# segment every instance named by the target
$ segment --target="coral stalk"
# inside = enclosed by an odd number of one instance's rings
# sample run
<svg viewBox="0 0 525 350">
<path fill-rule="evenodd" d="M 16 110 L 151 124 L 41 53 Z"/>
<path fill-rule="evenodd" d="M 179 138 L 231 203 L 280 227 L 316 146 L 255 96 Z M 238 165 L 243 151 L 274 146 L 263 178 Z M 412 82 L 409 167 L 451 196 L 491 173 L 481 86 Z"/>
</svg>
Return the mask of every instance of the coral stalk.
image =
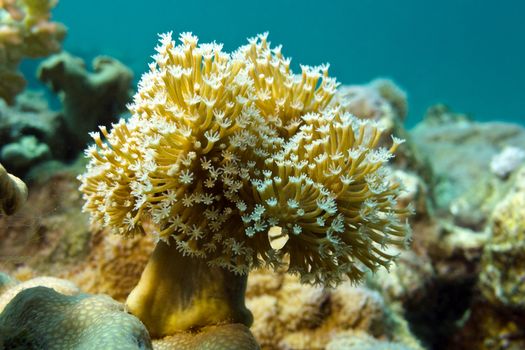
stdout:
<svg viewBox="0 0 525 350">
<path fill-rule="evenodd" d="M 246 307 L 244 298 L 247 280 L 247 275 L 235 274 L 219 267 L 210 267 L 204 260 L 185 256 L 178 251 L 173 241 L 170 245 L 161 241 L 157 245 L 144 271 L 138 284 L 130 294 L 126 302 L 127 309 L 142 321 L 146 326 L 152 337 L 157 338 L 173 334 L 179 331 L 202 326 L 224 323 L 241 323 L 249 327 L 253 320 L 252 314 Z"/>
</svg>

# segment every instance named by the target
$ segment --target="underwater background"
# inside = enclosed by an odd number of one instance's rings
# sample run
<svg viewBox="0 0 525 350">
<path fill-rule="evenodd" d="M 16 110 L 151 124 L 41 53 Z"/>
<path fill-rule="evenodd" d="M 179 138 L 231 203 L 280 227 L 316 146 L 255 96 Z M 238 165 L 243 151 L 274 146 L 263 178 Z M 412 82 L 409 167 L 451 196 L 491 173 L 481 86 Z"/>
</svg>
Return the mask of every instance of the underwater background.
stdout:
<svg viewBox="0 0 525 350">
<path fill-rule="evenodd" d="M 507 0 L 497 3 L 487 1 L 465 0 L 422 1 L 414 0 L 387 1 L 295 1 L 287 0 L 241 1 L 178 1 L 162 0 L 136 1 L 116 0 L 112 1 L 94 0 L 87 3 L 66 0 L 60 2 L 54 12 L 54 19 L 68 24 L 69 30 L 63 47 L 75 54 L 88 59 L 102 52 L 117 58 L 133 68 L 137 79 L 145 69 L 158 33 L 191 31 L 204 42 L 213 41 L 224 44 L 227 51 L 246 43 L 246 38 L 269 30 L 272 44 L 285 46 L 284 55 L 292 58 L 292 67 L 298 68 L 298 63 L 314 65 L 330 62 L 332 75 L 344 84 L 361 84 L 378 77 L 392 78 L 409 93 L 410 109 L 407 123 L 411 126 L 420 120 L 428 107 L 438 102 L 447 104 L 480 120 L 504 120 L 525 123 L 524 101 L 525 61 L 525 29 L 524 24 L 525 2 L 517 0 Z"/>
<path fill-rule="evenodd" d="M 341 1 L 148 1 L 0 0 L 0 350 L 88 349 L 171 350 L 524 350 L 525 344 L 525 52 L 524 1 Z"/>
</svg>

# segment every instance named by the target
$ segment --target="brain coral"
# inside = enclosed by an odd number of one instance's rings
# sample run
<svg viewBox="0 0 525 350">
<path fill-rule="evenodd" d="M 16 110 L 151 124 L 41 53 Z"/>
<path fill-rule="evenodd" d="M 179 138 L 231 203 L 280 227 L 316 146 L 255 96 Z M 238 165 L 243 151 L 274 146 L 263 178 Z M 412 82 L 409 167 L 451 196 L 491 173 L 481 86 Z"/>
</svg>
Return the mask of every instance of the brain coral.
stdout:
<svg viewBox="0 0 525 350">
<path fill-rule="evenodd" d="M 93 296 L 82 294 L 67 296 L 45 287 L 35 287 L 21 291 L 6 307 L 0 315 L 0 347 L 8 349 L 53 349 L 57 350 L 66 349 L 116 349 L 129 350 L 152 349 L 150 339 L 144 326 L 134 317 L 124 312 L 122 305 L 103 295 Z"/>
<path fill-rule="evenodd" d="M 91 213 L 92 221 L 123 235 L 142 233 L 142 223 L 151 219 L 158 227 L 158 239 L 166 241 L 173 236 L 178 250 L 182 255 L 205 259 L 210 265 L 223 267 L 241 275 L 264 262 L 278 267 L 284 254 L 290 255 L 289 270 L 308 282 L 334 284 L 346 276 L 355 281 L 361 278 L 364 266 L 374 270 L 379 266 L 388 266 L 392 258 L 385 248 L 387 244 L 404 245 L 407 229 L 404 220 L 408 209 L 396 206 L 398 185 L 390 181 L 381 164 L 389 160 L 401 140 L 395 139 L 390 149 L 375 146 L 382 132 L 375 124 L 357 119 L 336 106 L 325 108 L 334 94 L 338 83 L 328 76 L 327 66 L 313 67 L 301 66 L 301 75 L 294 75 L 290 68 L 290 60 L 282 56 L 280 47 L 271 48 L 263 34 L 229 55 L 217 44 L 199 44 L 196 36 L 186 33 L 180 36 L 181 44 L 175 46 L 170 33 L 162 36 L 149 72 L 143 75 L 130 109 L 133 116 L 127 121 L 122 120 L 109 132 L 101 126 L 105 143 L 99 133 L 92 134 L 96 144 L 85 150 L 90 162 L 86 173 L 80 177 L 86 203 L 84 209 Z M 280 236 L 288 240 L 281 249 L 273 249 L 268 237 L 269 227 L 280 226 Z"/>
</svg>

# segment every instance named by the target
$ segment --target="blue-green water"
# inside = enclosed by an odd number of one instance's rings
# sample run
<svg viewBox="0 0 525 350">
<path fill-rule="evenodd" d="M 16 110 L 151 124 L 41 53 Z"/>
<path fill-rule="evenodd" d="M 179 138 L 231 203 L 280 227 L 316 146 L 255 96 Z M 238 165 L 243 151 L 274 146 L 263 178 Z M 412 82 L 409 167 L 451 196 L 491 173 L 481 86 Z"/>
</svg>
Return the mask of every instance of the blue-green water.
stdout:
<svg viewBox="0 0 525 350">
<path fill-rule="evenodd" d="M 284 55 L 292 57 L 297 68 L 299 63 L 315 65 L 326 62 L 331 63 L 331 72 L 344 84 L 364 83 L 376 77 L 391 77 L 408 92 L 410 106 L 409 125 L 419 121 L 428 106 L 437 102 L 444 102 L 458 111 L 470 113 L 477 119 L 486 120 L 495 119 L 525 123 L 525 5 L 525 1 L 512 0 L 496 2 L 480 0 L 453 0 L 431 1 L 412 0 L 340 1 L 300 1 L 278 0 L 254 1 L 186 1 L 150 0 L 146 1 L 106 0 L 77 1 L 61 0 L 54 12 L 54 18 L 70 27 L 65 48 L 81 56 L 90 57 L 100 53 L 113 55 L 132 67 L 138 76 L 145 70 L 157 40 L 156 33 L 170 31 L 174 32 L 191 31 L 203 42 L 213 40 L 224 43 L 227 50 L 232 50 L 259 32 L 269 31 L 272 44 L 283 44 Z"/>
</svg>

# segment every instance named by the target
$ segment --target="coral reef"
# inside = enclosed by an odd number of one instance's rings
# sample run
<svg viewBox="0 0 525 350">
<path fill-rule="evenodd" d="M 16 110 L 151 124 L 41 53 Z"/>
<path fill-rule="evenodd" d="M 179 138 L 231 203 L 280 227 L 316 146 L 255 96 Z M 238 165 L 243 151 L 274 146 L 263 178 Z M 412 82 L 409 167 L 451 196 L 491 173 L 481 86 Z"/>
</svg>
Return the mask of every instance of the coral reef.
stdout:
<svg viewBox="0 0 525 350">
<path fill-rule="evenodd" d="M 85 294 L 79 294 L 67 296 L 45 287 L 33 287 L 19 292 L 7 305 L 0 315 L 0 347 L 11 349 L 111 349 L 152 349 L 151 342 L 144 326 L 134 317 L 126 313 L 123 306 L 110 298 L 102 295 L 92 296 Z"/>
<path fill-rule="evenodd" d="M 525 322 L 525 290 L 524 285 L 525 272 L 524 268 L 525 250 L 525 167 L 521 167 L 509 180 L 512 184 L 506 195 L 496 206 L 491 216 L 490 229 L 491 235 L 484 246 L 477 285 L 476 294 L 462 328 L 454 337 L 453 349 L 461 350 L 472 349 L 488 350 L 503 349 L 516 350 L 525 348 L 525 334 L 522 329 Z"/>
<path fill-rule="evenodd" d="M 0 273 L 0 311 L 13 301 L 35 313 L 51 311 L 58 318 L 83 302 L 103 305 L 80 318 L 88 321 L 70 332 L 52 333 L 38 338 L 59 348 L 69 339 L 87 347 L 151 348 L 144 326 L 124 311 L 123 303 L 146 324 L 154 349 L 372 349 L 421 350 L 420 342 L 430 349 L 470 350 L 525 349 L 524 257 L 525 129 L 513 124 L 476 122 L 439 104 L 430 108 L 424 121 L 408 132 L 403 125 L 407 109 L 407 95 L 390 80 L 377 80 L 365 85 L 341 86 L 328 75 L 327 67 L 303 67 L 296 76 L 279 48 L 272 48 L 263 34 L 232 53 L 225 53 L 219 44 L 199 44 L 193 35 L 183 34 L 178 45 L 164 34 L 150 69 L 142 78 L 130 109 L 131 117 L 110 126 L 129 98 L 130 72 L 117 61 L 99 57 L 90 73 L 82 60 L 65 53 L 49 58 L 39 69 L 40 78 L 62 99 L 63 112 L 52 112 L 42 96 L 26 92 L 0 100 L 0 163 L 31 186 L 28 201 L 32 206 L 6 206 L 0 218 L 0 268 L 16 278 Z M 12 326 L 26 321 L 19 315 L 0 314 L 0 347 L 34 346 L 34 337 L 11 332 Z M 81 335 L 105 327 L 91 321 L 113 318 L 113 309 L 127 326 L 110 325 L 126 332 L 99 346 Z M 0 0 L 0 57 L 9 32 L 3 21 L 29 1 Z M 105 123 L 86 152 L 88 160 L 68 166 L 87 142 L 87 132 Z M 79 212 L 82 202 L 74 179 L 89 161 L 88 169 L 80 178 L 89 216 Z M 14 177 L 0 166 L 1 189 L 12 186 Z M 414 230 L 411 252 L 401 249 L 408 241 L 407 219 Z M 79 293 L 106 293 L 118 302 L 96 296 Z M 2 204 L 13 196 L 0 191 Z M 364 286 L 341 281 L 349 278 L 354 282 L 365 280 Z M 38 323 L 26 324 L 31 336 Z M 50 287 L 62 295 L 34 286 Z M 411 204 L 417 213 L 408 217 Z"/>
<path fill-rule="evenodd" d="M 493 157 L 497 155 L 507 147 L 525 148 L 525 129 L 517 125 L 494 122 L 481 123 L 472 121 L 466 116 L 454 112 L 442 105 L 438 105 L 429 109 L 425 120 L 417 125 L 411 132 L 412 140 L 420 151 L 429 161 L 433 170 L 435 182 L 433 186 L 436 208 L 439 216 L 448 217 L 458 225 L 478 231 L 482 230 L 495 205 L 507 191 L 510 182 L 502 180 L 490 170 L 490 163 Z"/>
<path fill-rule="evenodd" d="M 470 307 L 468 314 L 461 324 L 461 329 L 454 335 L 453 340 L 448 348 L 452 350 L 520 350 L 525 348 L 525 335 L 523 331 L 523 324 L 525 324 L 525 314 L 514 312 L 508 309 L 502 309 L 485 301 L 479 300 L 475 300 Z"/>
<path fill-rule="evenodd" d="M 25 85 L 24 77 L 17 69 L 21 60 L 25 58 L 37 58 L 47 56 L 60 50 L 60 45 L 66 33 L 65 27 L 61 23 L 52 22 L 50 12 L 57 4 L 58 0 L 0 0 L 0 97 L 10 104 L 14 103 L 15 96 L 22 91 Z"/>
<path fill-rule="evenodd" d="M 128 297 L 127 307 L 144 322 L 153 337 L 168 335 L 176 331 L 225 321 L 251 324 L 251 316 L 244 306 L 246 275 L 251 268 L 259 265 L 281 266 L 283 255 L 289 255 L 288 272 L 300 275 L 303 282 L 337 284 L 347 277 L 354 281 L 362 279 L 364 268 L 375 270 L 382 266 L 388 267 L 394 256 L 383 248 L 389 244 L 405 246 L 407 239 L 409 209 L 398 205 L 399 186 L 383 167 L 402 140 L 394 137 L 391 148 L 377 147 L 381 132 L 375 124 L 355 118 L 337 105 L 326 108 L 335 91 L 336 82 L 328 76 L 327 67 L 302 67 L 302 74 L 294 76 L 279 48 L 271 49 L 264 34 L 228 56 L 217 44 L 198 44 L 196 36 L 181 34 L 181 44 L 176 46 L 169 34 L 162 35 L 150 72 L 144 74 L 130 109 L 133 116 L 127 121 L 122 120 L 109 132 L 101 126 L 104 141 L 99 133 L 92 134 L 96 143 L 85 151 L 90 161 L 86 173 L 79 177 L 86 202 L 84 209 L 91 214 L 92 223 L 107 227 L 116 233 L 129 236 L 145 233 L 142 224 L 151 221 L 156 225 L 158 242 L 138 285 Z M 281 229 L 276 235 L 288 239 L 280 249 L 273 249 L 267 231 L 276 225 Z"/>
<path fill-rule="evenodd" d="M 514 182 L 507 195 L 495 208 L 492 219 L 492 235 L 484 248 L 482 260 L 482 269 L 479 279 L 480 288 L 484 298 L 492 304 L 525 312 L 525 180 L 525 166 L 517 172 Z"/>
<path fill-rule="evenodd" d="M 93 130 L 99 125 L 109 125 L 117 119 L 117 115 L 124 112 L 126 104 L 131 96 L 131 83 L 133 79 L 132 71 L 116 59 L 104 56 L 97 57 L 92 61 L 93 72 L 87 71 L 83 60 L 65 52 L 47 58 L 38 68 L 38 78 L 49 86 L 53 92 L 58 93 L 62 101 L 65 126 L 66 125 L 68 146 L 77 152 L 85 147 L 89 139 L 88 133 Z"/>
<path fill-rule="evenodd" d="M 130 70 L 117 60 L 107 57 L 97 57 L 93 62 L 93 72 L 87 71 L 82 60 L 64 52 L 50 57 L 39 66 L 39 77 L 60 95 L 64 109 L 60 112 L 52 111 L 43 95 L 27 91 L 17 96 L 14 104 L 8 105 L 0 99 L 0 160 L 17 175 L 24 178 L 37 166 L 41 166 L 49 161 L 66 163 L 74 160 L 87 145 L 89 137 L 88 132 L 100 125 L 108 125 L 117 120 L 117 115 L 123 112 L 131 94 L 130 87 L 133 75 Z"/>
<path fill-rule="evenodd" d="M 28 196 L 27 187 L 24 182 L 17 177 L 7 172 L 1 163 L 0 165 L 0 214 L 4 214 L 11 215 L 20 209 L 25 202 Z"/>
<path fill-rule="evenodd" d="M 247 304 L 255 316 L 252 331 L 263 349 L 325 349 L 329 343 L 341 335 L 351 332 L 360 332 L 371 336 L 395 340 L 412 349 L 422 349 L 418 343 L 408 330 L 407 326 L 384 301 L 379 293 L 363 287 L 352 286 L 347 282 L 334 289 L 301 284 L 297 277 L 284 274 L 284 270 L 278 273 L 266 270 L 256 270 L 250 274 L 247 292 Z"/>
</svg>

